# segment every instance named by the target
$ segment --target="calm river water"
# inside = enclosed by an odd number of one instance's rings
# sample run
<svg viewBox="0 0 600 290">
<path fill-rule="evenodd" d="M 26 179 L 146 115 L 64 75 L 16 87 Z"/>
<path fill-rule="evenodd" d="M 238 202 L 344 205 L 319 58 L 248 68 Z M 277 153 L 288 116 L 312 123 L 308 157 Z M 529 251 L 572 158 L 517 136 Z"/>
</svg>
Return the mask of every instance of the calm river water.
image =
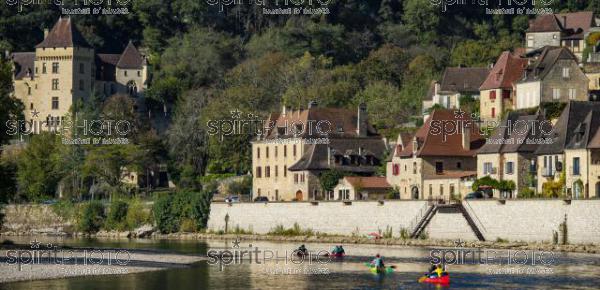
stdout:
<svg viewBox="0 0 600 290">
<path fill-rule="evenodd" d="M 207 262 L 199 262 L 188 267 L 117 276 L 92 276 L 73 278 L 0 284 L 0 289 L 38 289 L 42 290 L 55 289 L 83 290 L 106 289 L 114 290 L 127 289 L 284 289 L 433 289 L 441 288 L 433 285 L 417 283 L 417 279 L 428 268 L 431 250 L 427 248 L 399 247 L 367 245 L 345 245 L 347 256 L 343 260 L 315 259 L 311 261 L 286 260 L 284 256 L 299 245 L 287 243 L 255 242 L 188 241 L 168 240 L 111 240 L 38 237 L 39 242 L 65 246 L 144 249 L 150 249 L 159 252 L 206 256 L 209 249 L 214 254 L 247 250 L 259 251 L 259 265 L 254 258 L 251 262 L 247 256 L 240 261 L 232 261 L 230 265 L 211 265 Z M 528 252 L 527 266 L 511 264 L 498 265 L 500 258 L 486 264 L 467 262 L 460 265 L 448 265 L 452 283 L 445 289 L 600 289 L 600 255 L 554 253 L 551 263 L 546 253 L 546 265 L 538 261 L 533 266 L 530 258 L 533 253 Z M 394 273 L 383 275 L 371 274 L 365 264 L 378 252 L 385 257 L 386 264 L 397 266 Z M 307 244 L 308 251 L 330 250 L 332 244 Z M 28 244 L 32 238 L 13 238 L 17 244 Z M 504 250 L 496 250 L 496 257 L 512 255 Z M 517 255 L 515 261 L 523 261 L 523 256 Z"/>
</svg>

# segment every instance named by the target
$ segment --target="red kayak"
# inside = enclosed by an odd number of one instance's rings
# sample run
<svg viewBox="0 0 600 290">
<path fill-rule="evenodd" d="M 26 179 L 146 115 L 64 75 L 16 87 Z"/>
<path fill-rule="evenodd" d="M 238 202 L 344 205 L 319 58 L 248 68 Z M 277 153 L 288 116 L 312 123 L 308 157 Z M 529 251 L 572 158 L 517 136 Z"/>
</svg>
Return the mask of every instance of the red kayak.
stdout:
<svg viewBox="0 0 600 290">
<path fill-rule="evenodd" d="M 343 253 L 330 253 L 329 255 L 330 257 L 341 258 L 345 256 L 345 254 Z"/>
<path fill-rule="evenodd" d="M 431 277 L 423 277 L 418 281 L 420 282 L 436 284 L 449 284 L 450 282 L 450 276 L 448 275 L 444 275 L 446 276 L 430 278 Z"/>
</svg>

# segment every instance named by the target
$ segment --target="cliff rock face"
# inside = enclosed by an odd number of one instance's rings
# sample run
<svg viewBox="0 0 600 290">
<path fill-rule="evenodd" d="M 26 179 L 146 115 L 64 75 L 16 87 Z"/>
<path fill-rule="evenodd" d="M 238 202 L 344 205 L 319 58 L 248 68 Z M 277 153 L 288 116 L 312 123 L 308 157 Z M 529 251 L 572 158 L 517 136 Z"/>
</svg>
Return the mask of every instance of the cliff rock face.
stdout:
<svg viewBox="0 0 600 290">
<path fill-rule="evenodd" d="M 5 234 L 14 234 L 18 235 L 29 234 L 40 234 L 61 235 L 72 232 L 75 226 L 73 221 L 67 220 L 59 216 L 53 211 L 52 206 L 44 205 L 9 205 L 4 208 L 5 217 L 1 231 Z"/>
</svg>

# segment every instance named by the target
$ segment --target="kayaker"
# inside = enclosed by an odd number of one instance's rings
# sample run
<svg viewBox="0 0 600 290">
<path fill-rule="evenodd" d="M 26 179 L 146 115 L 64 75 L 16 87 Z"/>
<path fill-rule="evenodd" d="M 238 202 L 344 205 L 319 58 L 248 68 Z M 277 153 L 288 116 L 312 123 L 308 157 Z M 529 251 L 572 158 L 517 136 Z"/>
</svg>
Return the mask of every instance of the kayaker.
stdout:
<svg viewBox="0 0 600 290">
<path fill-rule="evenodd" d="M 385 265 L 382 257 L 378 254 L 376 254 L 375 259 L 370 263 L 379 270 L 385 270 Z"/>
<path fill-rule="evenodd" d="M 342 245 L 339 245 L 339 252 L 337 253 L 341 254 L 345 254 L 345 251 Z"/>
<path fill-rule="evenodd" d="M 298 253 L 303 254 L 307 254 L 307 249 L 303 243 L 298 249 L 297 248 Z"/>
<path fill-rule="evenodd" d="M 428 275 L 430 278 L 441 277 L 444 272 L 444 271 L 441 264 L 432 264 L 430 268 L 429 269 Z"/>
</svg>

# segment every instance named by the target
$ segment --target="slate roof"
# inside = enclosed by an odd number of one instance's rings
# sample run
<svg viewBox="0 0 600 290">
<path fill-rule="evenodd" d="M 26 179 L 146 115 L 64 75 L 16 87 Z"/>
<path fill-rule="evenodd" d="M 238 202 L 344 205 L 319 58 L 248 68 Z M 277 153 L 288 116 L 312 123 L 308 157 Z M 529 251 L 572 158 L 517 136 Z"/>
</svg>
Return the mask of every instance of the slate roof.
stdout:
<svg viewBox="0 0 600 290">
<path fill-rule="evenodd" d="M 529 56 L 540 55 L 533 62 L 529 64 L 524 73 L 523 78 L 518 82 L 526 82 L 537 81 L 542 79 L 549 73 L 556 62 L 560 59 L 569 59 L 577 61 L 576 57 L 569 49 L 562 47 L 545 46 L 539 49 L 530 52 L 526 55 Z"/>
<path fill-rule="evenodd" d="M 479 94 L 479 88 L 486 78 L 490 70 L 488 68 L 474 67 L 450 67 L 445 70 L 440 83 L 440 91 L 445 92 L 474 93 Z"/>
<path fill-rule="evenodd" d="M 469 114 L 465 113 L 461 115 L 457 114 L 453 111 L 444 109 L 437 109 L 433 111 L 424 124 L 416 133 L 414 137 L 418 144 L 418 149 L 415 154 L 419 157 L 426 156 L 461 156 L 472 157 L 476 155 L 477 151 L 486 142 L 480 134 L 478 126 L 473 121 L 469 119 Z M 457 132 L 451 132 L 447 134 L 438 133 L 444 123 L 450 128 L 449 126 L 465 124 L 470 126 L 466 129 L 470 132 L 470 149 L 466 151 L 462 144 L 462 134 Z M 398 156 L 405 157 L 412 157 L 414 142 L 410 141 Z"/>
<path fill-rule="evenodd" d="M 66 47 L 81 47 L 92 48 L 76 27 L 72 22 L 70 17 L 65 18 L 60 18 L 42 42 L 35 47 L 38 48 Z"/>
<path fill-rule="evenodd" d="M 514 55 L 509 51 L 504 51 L 500 56 L 480 88 L 480 90 L 501 89 L 512 89 L 516 81 L 522 77 L 524 71 L 527 66 L 528 60 Z"/>
<path fill-rule="evenodd" d="M 34 66 L 35 56 L 35 52 L 19 52 L 17 53 L 12 53 L 11 58 L 15 66 L 14 75 L 15 73 L 15 79 L 20 80 L 27 76 L 28 72 L 32 78 L 35 73 Z"/>
<path fill-rule="evenodd" d="M 541 123 L 545 119 L 540 115 L 528 115 L 523 112 L 510 112 L 502 121 L 500 125 L 494 130 L 488 140 L 505 140 L 507 143 L 490 142 L 481 147 L 477 154 L 517 153 L 533 153 L 537 149 L 538 145 L 525 142 L 519 143 L 518 140 L 533 139 L 550 137 L 552 136 L 544 136 L 540 128 L 546 131 L 552 130 L 547 123 Z M 509 124 L 511 129 L 509 131 Z"/>
<path fill-rule="evenodd" d="M 373 176 L 369 177 L 353 176 L 347 176 L 343 178 L 355 188 L 359 187 L 363 189 L 386 189 L 391 188 L 391 185 L 387 182 L 386 177 Z"/>
<path fill-rule="evenodd" d="M 590 113 L 594 115 L 600 114 L 600 103 L 595 102 L 577 101 L 570 101 L 562 112 L 554 126 L 553 133 L 553 143 L 539 145 L 535 153 L 537 155 L 561 154 L 567 146 L 574 146 L 572 140 L 575 136 L 575 132 L 581 131 L 582 128 L 580 124 L 584 122 Z M 592 139 L 591 145 L 595 145 L 595 135 Z M 585 136 L 589 139 L 590 134 L 595 134 L 595 132 L 589 133 Z"/>
<path fill-rule="evenodd" d="M 587 114 L 582 122 L 578 124 L 574 131 L 568 133 L 571 135 L 570 139 L 565 147 L 567 149 L 582 149 L 589 148 L 590 145 L 596 148 L 598 144 L 591 144 L 593 140 L 596 143 L 598 139 L 595 136 L 597 135 L 600 128 L 600 110 L 595 110 L 591 109 Z"/>
</svg>

